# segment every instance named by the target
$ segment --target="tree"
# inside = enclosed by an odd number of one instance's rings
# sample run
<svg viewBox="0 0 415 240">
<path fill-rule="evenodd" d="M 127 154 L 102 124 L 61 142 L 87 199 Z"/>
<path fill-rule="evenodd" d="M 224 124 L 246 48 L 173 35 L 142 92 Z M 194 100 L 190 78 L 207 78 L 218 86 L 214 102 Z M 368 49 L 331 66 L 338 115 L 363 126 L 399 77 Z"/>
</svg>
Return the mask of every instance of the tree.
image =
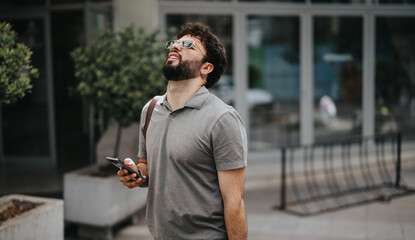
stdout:
<svg viewBox="0 0 415 240">
<path fill-rule="evenodd" d="M 38 78 L 38 70 L 31 65 L 31 58 L 32 52 L 28 47 L 21 43 L 17 43 L 16 40 L 17 34 L 12 29 L 11 24 L 4 22 L 0 22 L 0 105 L 13 103 L 22 98 L 32 90 L 31 78 Z"/>
<path fill-rule="evenodd" d="M 141 27 L 136 31 L 132 25 L 129 26 L 116 33 L 108 29 L 101 34 L 99 38 L 90 45 L 84 48 L 80 47 L 76 49 L 71 53 L 75 66 L 75 76 L 79 81 L 75 91 L 81 96 L 93 103 L 97 109 L 101 109 L 118 123 L 118 127 L 116 143 L 114 151 L 114 156 L 118 156 L 118 149 L 121 136 L 121 128 L 129 126 L 132 122 L 139 122 L 142 108 L 152 97 L 164 91 L 164 78 L 161 71 L 164 60 L 164 47 L 157 38 L 159 32 L 157 29 L 147 34 Z"/>
</svg>

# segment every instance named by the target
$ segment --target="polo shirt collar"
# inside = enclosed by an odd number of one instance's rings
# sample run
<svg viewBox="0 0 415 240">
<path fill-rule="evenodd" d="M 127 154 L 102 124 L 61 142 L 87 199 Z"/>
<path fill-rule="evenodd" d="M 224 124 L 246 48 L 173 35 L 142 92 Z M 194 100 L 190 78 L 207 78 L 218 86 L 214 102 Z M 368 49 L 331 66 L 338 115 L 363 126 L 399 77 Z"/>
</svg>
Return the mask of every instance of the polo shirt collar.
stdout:
<svg viewBox="0 0 415 240">
<path fill-rule="evenodd" d="M 204 86 L 202 86 L 197 92 L 193 94 L 189 100 L 185 103 L 183 107 L 195 108 L 196 109 L 200 110 L 203 106 L 206 100 L 209 95 L 209 93 L 208 89 Z M 170 107 L 167 101 L 167 93 L 160 98 L 159 103 L 162 105 L 168 106 L 170 109 Z"/>
<path fill-rule="evenodd" d="M 201 109 L 209 94 L 209 92 L 205 86 L 202 86 L 196 93 L 192 95 L 192 97 L 183 105 L 186 107 L 188 107 L 198 109 L 200 110 Z"/>
</svg>

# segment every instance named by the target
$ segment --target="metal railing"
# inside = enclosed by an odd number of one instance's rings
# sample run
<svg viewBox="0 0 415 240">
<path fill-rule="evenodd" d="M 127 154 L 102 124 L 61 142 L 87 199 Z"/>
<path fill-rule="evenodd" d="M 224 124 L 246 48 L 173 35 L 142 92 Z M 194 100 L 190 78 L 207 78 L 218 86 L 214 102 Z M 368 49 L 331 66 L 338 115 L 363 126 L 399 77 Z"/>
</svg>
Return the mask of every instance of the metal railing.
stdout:
<svg viewBox="0 0 415 240">
<path fill-rule="evenodd" d="M 365 137 L 357 137 L 309 145 L 285 147 L 281 148 L 281 182 L 278 209 L 299 215 L 306 216 L 379 200 L 388 201 L 395 197 L 413 193 L 415 189 L 408 187 L 401 175 L 401 134 L 383 135 Z"/>
</svg>

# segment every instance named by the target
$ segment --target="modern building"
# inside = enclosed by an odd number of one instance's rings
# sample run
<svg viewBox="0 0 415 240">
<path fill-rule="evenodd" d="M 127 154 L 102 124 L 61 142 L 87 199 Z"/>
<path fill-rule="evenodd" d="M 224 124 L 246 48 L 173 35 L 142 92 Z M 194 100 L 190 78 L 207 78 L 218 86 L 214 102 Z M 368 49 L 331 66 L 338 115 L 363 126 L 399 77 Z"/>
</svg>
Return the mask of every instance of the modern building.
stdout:
<svg viewBox="0 0 415 240">
<path fill-rule="evenodd" d="M 116 0 L 110 1 L 86 0 L 4 0 L 0 3 L 0 21 L 11 22 L 21 41 L 27 44 L 33 51 L 32 64 L 40 70 L 40 77 L 33 81 L 34 91 L 16 104 L 3 106 L 0 112 L 0 180 L 1 194 L 12 191 L 6 186 L 12 174 L 51 174 L 51 180 L 56 182 L 55 187 L 49 191 L 59 191 L 63 173 L 94 162 L 95 144 L 105 130 L 106 120 L 86 102 L 72 94 L 70 90 L 76 83 L 72 62 L 69 53 L 77 47 L 87 45 L 108 25 L 117 30 L 131 22 L 149 29 L 160 27 L 164 33 L 189 21 L 196 21 L 208 24 L 221 39 L 226 46 L 229 63 L 227 71 L 213 91 L 226 102 L 235 106 L 245 121 L 249 136 L 250 152 L 277 151 L 282 145 L 305 144 L 344 137 L 402 132 L 405 142 L 415 138 L 415 37 L 415 0 L 216 0 L 181 1 L 169 0 Z M 22 191 L 38 191 L 33 182 L 22 181 Z"/>
</svg>

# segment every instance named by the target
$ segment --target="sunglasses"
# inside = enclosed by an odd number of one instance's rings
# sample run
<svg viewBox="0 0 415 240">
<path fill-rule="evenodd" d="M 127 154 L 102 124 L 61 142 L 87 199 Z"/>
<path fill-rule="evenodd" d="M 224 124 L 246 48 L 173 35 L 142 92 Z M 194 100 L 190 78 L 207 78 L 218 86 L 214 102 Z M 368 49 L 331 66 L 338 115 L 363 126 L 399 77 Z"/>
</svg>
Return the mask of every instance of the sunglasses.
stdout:
<svg viewBox="0 0 415 240">
<path fill-rule="evenodd" d="M 192 48 L 192 46 L 196 46 L 203 55 L 204 57 L 205 55 L 201 50 L 196 43 L 192 40 L 183 40 L 181 41 L 177 40 L 173 40 L 166 43 L 165 48 L 170 50 L 172 49 L 174 44 L 179 44 L 181 48 Z"/>
</svg>

